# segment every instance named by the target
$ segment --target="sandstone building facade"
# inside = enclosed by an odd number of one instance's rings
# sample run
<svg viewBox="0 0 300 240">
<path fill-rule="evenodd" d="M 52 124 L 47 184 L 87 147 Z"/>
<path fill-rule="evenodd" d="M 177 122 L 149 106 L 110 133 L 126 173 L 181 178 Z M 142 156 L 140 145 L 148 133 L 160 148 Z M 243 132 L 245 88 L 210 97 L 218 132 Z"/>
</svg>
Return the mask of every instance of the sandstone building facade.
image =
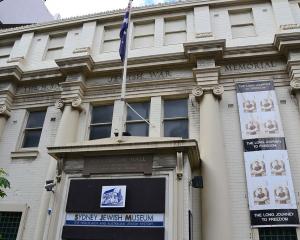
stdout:
<svg viewBox="0 0 300 240">
<path fill-rule="evenodd" d="M 219 0 L 199 1 L 192 0 L 147 7 L 133 8 L 130 30 L 128 68 L 127 101 L 149 124 L 142 120 L 128 106 L 125 116 L 120 116 L 120 100 L 122 65 L 118 55 L 119 41 L 119 30 L 124 11 L 114 11 L 9 29 L 0 30 L 0 133 L 0 165 L 8 172 L 11 185 L 8 196 L 0 201 L 1 222 L 0 232 L 5 239 L 44 240 L 72 239 L 85 240 L 116 239 L 215 240 L 241 240 L 300 239 L 298 224 L 276 226 L 278 218 L 269 218 L 275 222 L 266 226 L 254 227 L 250 220 L 246 174 L 239 109 L 237 98 L 237 83 L 270 82 L 274 85 L 285 138 L 294 190 L 290 193 L 298 212 L 300 197 L 300 102 L 300 0 L 223 1 Z M 126 203 L 124 208 L 103 208 L 100 204 L 103 186 L 126 186 Z M 149 225 L 131 226 L 112 226 L 112 222 L 120 224 L 119 220 L 111 221 L 107 218 L 126 217 L 136 224 L 146 221 Z M 121 121 L 131 136 L 125 136 L 120 140 L 115 134 Z M 203 176 L 203 189 L 197 182 L 197 176 Z M 94 226 L 96 220 L 106 226 Z M 47 181 L 49 187 L 47 192 L 44 186 Z"/>
</svg>

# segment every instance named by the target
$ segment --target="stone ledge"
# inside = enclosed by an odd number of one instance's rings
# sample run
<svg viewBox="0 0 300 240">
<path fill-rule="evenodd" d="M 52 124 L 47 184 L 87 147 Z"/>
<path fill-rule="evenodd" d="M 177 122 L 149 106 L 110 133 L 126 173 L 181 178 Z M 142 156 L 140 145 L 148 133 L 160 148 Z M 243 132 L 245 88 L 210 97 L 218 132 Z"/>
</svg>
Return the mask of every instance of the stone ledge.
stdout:
<svg viewBox="0 0 300 240">
<path fill-rule="evenodd" d="M 39 152 L 39 151 L 35 149 L 29 150 L 21 149 L 23 150 L 19 150 L 17 151 L 11 152 L 11 158 L 14 159 L 34 159 L 38 156 Z"/>
</svg>

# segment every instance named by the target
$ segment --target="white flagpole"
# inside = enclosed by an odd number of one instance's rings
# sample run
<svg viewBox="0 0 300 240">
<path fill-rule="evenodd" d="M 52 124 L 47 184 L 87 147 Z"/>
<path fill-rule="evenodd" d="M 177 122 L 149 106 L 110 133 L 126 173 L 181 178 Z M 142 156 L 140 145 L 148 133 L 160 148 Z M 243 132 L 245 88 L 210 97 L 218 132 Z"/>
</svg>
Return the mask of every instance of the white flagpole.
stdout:
<svg viewBox="0 0 300 240">
<path fill-rule="evenodd" d="M 125 55 L 124 59 L 123 70 L 123 74 L 121 91 L 120 106 L 120 116 L 118 132 L 118 141 L 122 141 L 123 131 L 124 124 L 123 123 L 124 119 L 124 115 L 126 104 L 125 105 L 126 98 L 125 100 L 126 94 L 126 89 L 127 75 L 128 49 L 128 43 L 130 31 L 130 26 L 131 12 L 132 4 L 133 0 L 130 0 L 130 6 L 128 18 L 128 26 L 126 36 Z"/>
</svg>

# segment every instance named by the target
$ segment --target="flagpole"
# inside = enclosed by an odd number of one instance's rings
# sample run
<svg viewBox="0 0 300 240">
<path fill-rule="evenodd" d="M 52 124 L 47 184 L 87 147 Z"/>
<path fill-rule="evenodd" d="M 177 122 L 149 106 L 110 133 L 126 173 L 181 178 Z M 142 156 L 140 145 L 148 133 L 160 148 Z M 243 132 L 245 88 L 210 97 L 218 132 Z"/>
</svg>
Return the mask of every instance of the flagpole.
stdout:
<svg viewBox="0 0 300 240">
<path fill-rule="evenodd" d="M 128 6 L 129 7 L 130 7 L 129 11 L 128 20 L 128 26 L 126 35 L 125 54 L 123 66 L 123 73 L 121 90 L 120 105 L 120 116 L 118 132 L 118 141 L 121 142 L 122 140 L 123 132 L 123 128 L 124 124 L 123 123 L 124 119 L 124 115 L 126 104 L 125 105 L 126 98 L 125 100 L 126 93 L 127 73 L 128 53 L 128 43 L 130 31 L 130 26 L 131 12 L 132 4 L 133 0 L 130 0 Z"/>
</svg>

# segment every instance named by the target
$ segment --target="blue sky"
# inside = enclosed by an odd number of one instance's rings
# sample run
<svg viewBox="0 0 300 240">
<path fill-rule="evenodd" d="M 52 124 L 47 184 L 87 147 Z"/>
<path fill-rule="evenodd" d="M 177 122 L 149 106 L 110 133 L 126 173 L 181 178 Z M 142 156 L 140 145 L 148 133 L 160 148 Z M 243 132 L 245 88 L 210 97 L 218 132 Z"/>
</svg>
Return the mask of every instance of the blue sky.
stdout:
<svg viewBox="0 0 300 240">
<path fill-rule="evenodd" d="M 87 14 L 92 13 L 107 11 L 107 10 L 122 9 L 126 8 L 127 4 L 128 4 L 128 0 L 86 0 L 82 1 L 76 0 L 46 0 L 46 4 L 48 8 L 52 14 L 60 14 L 62 18 L 65 18 L 74 16 L 78 16 Z M 177 0 L 133 0 L 133 6 L 151 5 L 152 4 L 167 2 L 173 2 Z"/>
</svg>

